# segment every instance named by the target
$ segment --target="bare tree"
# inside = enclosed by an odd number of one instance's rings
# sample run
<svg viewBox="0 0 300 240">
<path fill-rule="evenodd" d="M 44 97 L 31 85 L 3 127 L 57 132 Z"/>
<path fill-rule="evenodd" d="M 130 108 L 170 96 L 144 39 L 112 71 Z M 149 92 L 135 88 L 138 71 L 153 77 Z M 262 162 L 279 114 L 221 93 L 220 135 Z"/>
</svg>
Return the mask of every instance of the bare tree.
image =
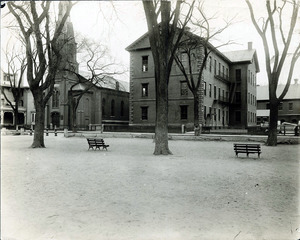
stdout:
<svg viewBox="0 0 300 240">
<path fill-rule="evenodd" d="M 155 142 L 155 146 L 154 155 L 166 155 L 171 154 L 168 144 L 168 86 L 170 74 L 176 51 L 187 24 L 191 16 L 193 8 L 194 2 L 193 0 L 183 21 L 180 20 L 181 9 L 183 1 L 178 0 L 173 11 L 171 9 L 171 2 L 163 0 L 159 1 L 155 0 L 144 0 L 143 5 L 147 21 L 149 38 L 151 49 L 154 61 L 155 71 L 156 106 Z"/>
<path fill-rule="evenodd" d="M 291 1 L 284 0 L 280 1 L 274 0 L 273 1 L 267 0 L 265 2 L 267 12 L 267 16 L 264 18 L 260 17 L 257 21 L 254 8 L 249 0 L 245 0 L 249 9 L 252 22 L 263 43 L 264 49 L 269 88 L 270 114 L 269 126 L 267 144 L 269 146 L 277 146 L 277 132 L 278 110 L 278 106 L 285 96 L 289 89 L 295 65 L 300 55 L 300 44 L 299 40 L 293 52 L 291 61 L 289 65 L 288 74 L 285 87 L 278 97 L 276 92 L 280 77 L 289 52 L 292 51 L 291 46 L 292 40 L 296 32 L 296 26 L 299 22 L 298 17 L 300 1 L 298 0 L 289 0 Z M 272 57 L 274 53 L 274 61 L 271 61 Z"/>
<path fill-rule="evenodd" d="M 76 112 L 79 105 L 81 99 L 87 92 L 91 91 L 94 87 L 101 86 L 101 84 L 105 82 L 106 77 L 125 73 L 121 70 L 120 65 L 117 65 L 109 56 L 108 49 L 103 45 L 94 41 L 84 38 L 79 40 L 78 49 L 83 69 L 85 69 L 87 77 L 82 76 L 74 71 L 72 71 L 77 77 L 78 81 L 71 86 L 69 94 L 69 103 L 71 111 L 71 121 L 72 129 L 75 133 L 77 131 L 76 118 Z M 74 90 L 74 88 L 81 84 L 85 87 L 80 90 Z M 70 71 L 69 69 L 65 69 L 66 71 Z M 115 69 L 118 68 L 118 70 Z"/>
<path fill-rule="evenodd" d="M 14 125 L 15 129 L 17 129 L 19 118 L 18 119 L 19 113 L 19 106 L 22 95 L 23 90 L 22 86 L 23 80 L 23 76 L 26 69 L 27 64 L 26 63 L 26 56 L 24 56 L 23 51 L 19 49 L 20 50 L 16 50 L 14 46 L 13 49 L 9 51 L 7 49 L 9 48 L 6 48 L 5 54 L 7 65 L 7 73 L 6 71 L 7 76 L 6 81 L 8 82 L 11 93 L 12 93 L 13 101 L 10 100 L 12 100 L 7 94 L 5 90 L 6 87 L 5 84 L 1 85 L 1 91 L 4 97 L 12 109 L 14 113 L 14 119 L 15 117 Z"/>
<path fill-rule="evenodd" d="M 50 12 L 51 1 L 43 1 L 39 2 L 31 1 L 29 2 L 8 2 L 7 5 L 10 11 L 18 22 L 18 26 L 21 32 L 21 35 L 26 47 L 27 77 L 30 89 L 33 95 L 36 112 L 35 132 L 33 142 L 31 146 L 33 148 L 41 148 L 45 147 L 44 140 L 44 132 L 45 108 L 46 104 L 53 93 L 56 73 L 57 73 L 62 57 L 60 53 L 60 49 L 61 47 L 58 40 L 63 30 L 66 21 L 69 16 L 73 4 L 69 1 L 63 3 L 65 4 L 60 5 L 59 12 L 60 19 L 55 25 L 54 30 L 51 32 L 51 10 Z M 37 58 L 33 57 L 35 56 L 35 49 Z"/>
<path fill-rule="evenodd" d="M 231 44 L 233 42 L 230 40 L 227 42 L 217 46 L 211 46 L 210 41 L 214 39 L 231 25 L 233 19 L 226 21 L 224 26 L 217 29 L 214 29 L 211 25 L 211 21 L 215 17 L 208 17 L 205 13 L 203 5 L 204 1 L 200 1 L 196 9 L 199 14 L 198 17 L 192 18 L 192 23 L 197 29 L 199 33 L 196 35 L 190 32 L 185 32 L 183 37 L 179 44 L 178 49 L 175 56 L 175 60 L 185 79 L 188 87 L 193 95 L 194 101 L 194 117 L 195 135 L 200 135 L 200 117 L 204 117 L 199 113 L 199 106 L 202 100 L 201 97 L 201 89 L 203 92 L 202 84 L 203 86 L 204 71 L 209 59 L 209 55 L 214 51 L 219 48 L 223 46 Z M 195 129 L 199 129 L 198 131 Z"/>
</svg>

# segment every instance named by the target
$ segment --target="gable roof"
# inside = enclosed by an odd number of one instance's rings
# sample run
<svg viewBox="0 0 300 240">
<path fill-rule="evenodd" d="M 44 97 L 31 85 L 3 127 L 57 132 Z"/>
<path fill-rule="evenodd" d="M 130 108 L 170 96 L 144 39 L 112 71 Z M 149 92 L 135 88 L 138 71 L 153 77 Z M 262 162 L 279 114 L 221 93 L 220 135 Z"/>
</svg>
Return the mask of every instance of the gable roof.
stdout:
<svg viewBox="0 0 300 240">
<path fill-rule="evenodd" d="M 258 72 L 260 71 L 258 61 L 257 54 L 255 49 L 248 49 L 246 50 L 241 50 L 225 52 L 223 54 L 228 58 L 229 58 L 232 63 L 238 63 L 245 62 L 252 63 L 252 62 L 254 58 L 256 68 L 256 72 Z"/>
<path fill-rule="evenodd" d="M 208 43 L 208 48 L 213 49 L 214 52 L 226 61 L 230 63 L 239 63 L 243 62 L 248 63 L 252 63 L 252 62 L 254 58 L 256 68 L 256 72 L 260 72 L 259 65 L 256 51 L 255 49 L 247 50 L 241 50 L 226 52 L 223 53 L 216 48 L 210 43 Z M 148 34 L 148 32 L 144 34 L 131 44 L 127 47 L 124 49 L 130 52 L 131 51 L 141 50 L 146 49 L 151 49 Z M 202 38 L 191 32 L 187 31 L 185 32 L 197 38 Z"/>
<path fill-rule="evenodd" d="M 100 78 L 99 81 L 94 84 L 96 87 L 103 88 L 111 89 L 116 90 L 117 88 L 117 83 L 118 85 L 119 91 L 129 92 L 129 83 L 124 81 L 118 80 L 110 76 L 107 75 Z M 73 87 L 73 90 L 84 90 L 86 85 L 85 83 L 89 78 L 90 73 L 84 71 L 80 71 L 80 74 L 75 74 L 78 76 L 79 82 L 76 86 Z"/>
<path fill-rule="evenodd" d="M 148 32 L 147 32 L 144 34 L 128 46 L 124 49 L 126 50 L 130 52 L 130 51 L 134 51 L 134 50 L 150 48 L 150 44 L 148 36 Z"/>
<path fill-rule="evenodd" d="M 290 99 L 300 99 L 300 84 L 291 84 L 287 93 L 285 97 L 284 98 L 285 100 Z M 262 100 L 269 100 L 269 90 L 268 85 L 264 86 L 257 86 L 257 101 Z M 281 84 L 279 85 L 278 85 L 276 93 L 277 93 L 277 97 L 278 96 L 282 93 L 285 86 L 286 85 Z"/>
</svg>

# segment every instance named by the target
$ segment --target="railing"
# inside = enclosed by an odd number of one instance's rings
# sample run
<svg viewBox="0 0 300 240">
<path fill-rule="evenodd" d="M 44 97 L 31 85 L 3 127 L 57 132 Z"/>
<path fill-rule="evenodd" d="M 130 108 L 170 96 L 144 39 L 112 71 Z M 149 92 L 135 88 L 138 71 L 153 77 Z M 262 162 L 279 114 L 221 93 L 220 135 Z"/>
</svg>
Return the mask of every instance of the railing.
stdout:
<svg viewBox="0 0 300 240">
<path fill-rule="evenodd" d="M 229 99 L 227 97 L 223 96 L 217 96 L 219 97 L 215 99 L 216 102 L 223 103 L 229 103 Z"/>
<path fill-rule="evenodd" d="M 216 73 L 215 78 L 228 82 L 229 80 L 229 76 L 225 74 L 217 74 Z"/>
</svg>

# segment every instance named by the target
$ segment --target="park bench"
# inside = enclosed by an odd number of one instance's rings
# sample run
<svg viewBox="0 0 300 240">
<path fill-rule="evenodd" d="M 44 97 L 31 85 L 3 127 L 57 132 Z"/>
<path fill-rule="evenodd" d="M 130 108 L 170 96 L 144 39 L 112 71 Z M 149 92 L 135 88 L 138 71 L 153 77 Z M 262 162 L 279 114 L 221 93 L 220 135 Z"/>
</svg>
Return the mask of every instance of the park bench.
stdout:
<svg viewBox="0 0 300 240">
<path fill-rule="evenodd" d="M 91 139 L 93 138 L 87 138 L 88 144 L 89 144 L 89 148 L 88 150 L 92 148 L 94 150 L 99 149 L 99 151 L 101 146 L 102 148 L 103 149 L 107 150 L 107 146 L 108 147 L 110 146 L 106 144 L 105 143 L 103 139 L 95 138 Z"/>
<path fill-rule="evenodd" d="M 234 144 L 234 150 L 236 154 L 237 158 L 239 153 L 246 153 L 248 158 L 249 154 L 255 153 L 259 154 L 258 155 L 259 158 L 261 153 L 261 148 L 260 144 Z"/>
</svg>

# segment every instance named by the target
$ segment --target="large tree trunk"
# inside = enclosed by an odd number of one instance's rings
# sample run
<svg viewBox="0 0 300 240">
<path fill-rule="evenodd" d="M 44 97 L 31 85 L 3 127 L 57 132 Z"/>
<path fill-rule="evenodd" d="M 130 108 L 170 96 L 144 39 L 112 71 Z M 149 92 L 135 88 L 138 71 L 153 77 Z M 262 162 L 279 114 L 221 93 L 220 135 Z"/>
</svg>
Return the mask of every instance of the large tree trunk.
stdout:
<svg viewBox="0 0 300 240">
<path fill-rule="evenodd" d="M 34 96 L 34 102 L 36 111 L 35 126 L 34 137 L 33 142 L 31 146 L 33 148 L 45 148 L 44 139 L 44 132 L 45 112 L 45 107 L 43 104 L 43 95 L 42 91 L 32 91 L 32 92 Z"/>
<path fill-rule="evenodd" d="M 268 133 L 268 137 L 266 145 L 269 146 L 276 146 L 277 144 L 277 131 L 278 113 L 278 101 L 275 99 L 270 99 L 270 115 Z"/>
<path fill-rule="evenodd" d="M 156 117 L 155 138 L 155 148 L 154 155 L 165 155 L 172 154 L 168 146 L 168 83 L 167 85 L 168 79 L 168 74 L 165 69 L 159 67 L 160 71 L 156 76 Z"/>
</svg>

